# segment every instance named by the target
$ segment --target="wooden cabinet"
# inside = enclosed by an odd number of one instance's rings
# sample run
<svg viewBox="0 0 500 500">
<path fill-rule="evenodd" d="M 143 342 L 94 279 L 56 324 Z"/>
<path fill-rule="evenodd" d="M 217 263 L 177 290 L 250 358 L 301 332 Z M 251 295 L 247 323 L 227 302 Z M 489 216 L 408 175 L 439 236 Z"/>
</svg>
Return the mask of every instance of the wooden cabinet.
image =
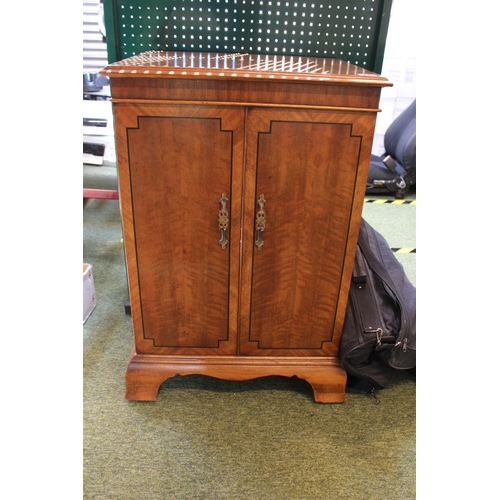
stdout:
<svg viewBox="0 0 500 500">
<path fill-rule="evenodd" d="M 126 399 L 155 401 L 160 384 L 173 375 L 202 374 L 230 380 L 243 380 L 270 375 L 297 376 L 310 382 L 317 402 L 343 402 L 346 376 L 339 362 L 338 352 L 361 213 L 380 89 L 390 83 L 382 77 L 335 59 L 313 59 L 302 68 L 294 58 L 264 56 L 151 52 L 110 65 L 103 72 L 111 77 L 121 204 L 135 343 L 126 374 Z"/>
</svg>

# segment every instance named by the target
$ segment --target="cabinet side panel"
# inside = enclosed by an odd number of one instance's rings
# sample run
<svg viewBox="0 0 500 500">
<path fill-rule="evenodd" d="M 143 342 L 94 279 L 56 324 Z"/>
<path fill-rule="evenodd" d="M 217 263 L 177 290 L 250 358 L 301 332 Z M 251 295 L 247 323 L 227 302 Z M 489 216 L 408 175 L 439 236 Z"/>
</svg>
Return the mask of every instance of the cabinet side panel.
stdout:
<svg viewBox="0 0 500 500">
<path fill-rule="evenodd" d="M 344 266 L 361 147 L 363 138 L 352 133 L 352 124 L 322 122 L 319 114 L 317 120 L 305 121 L 270 120 L 269 131 L 258 133 L 255 203 L 262 193 L 265 199 L 266 224 L 262 236 L 264 244 L 260 251 L 254 246 L 249 339 L 253 354 L 268 354 L 270 350 L 284 350 L 290 353 L 331 354 L 333 337 Z"/>
<path fill-rule="evenodd" d="M 220 200 L 223 192 L 231 199 L 232 132 L 221 130 L 221 120 L 216 118 L 199 118 L 176 116 L 138 116 L 138 128 L 128 130 L 128 158 L 131 182 L 131 195 L 134 218 L 137 267 L 144 337 L 152 340 L 156 347 L 183 348 L 217 348 L 220 341 L 228 340 L 229 292 L 229 248 L 223 249 L 219 243 L 218 213 L 221 208 Z"/>
</svg>

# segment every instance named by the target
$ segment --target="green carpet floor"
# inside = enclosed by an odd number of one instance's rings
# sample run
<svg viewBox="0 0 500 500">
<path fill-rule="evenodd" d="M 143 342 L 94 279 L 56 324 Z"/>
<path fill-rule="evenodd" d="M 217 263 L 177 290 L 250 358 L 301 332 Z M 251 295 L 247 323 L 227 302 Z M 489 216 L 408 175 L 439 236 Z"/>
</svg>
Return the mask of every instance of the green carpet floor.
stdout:
<svg viewBox="0 0 500 500">
<path fill-rule="evenodd" d="M 127 402 L 124 398 L 124 373 L 133 342 L 131 319 L 124 311 L 127 289 L 118 201 L 94 200 L 83 210 L 83 261 L 93 265 L 97 306 L 83 328 L 83 389 L 84 499 L 116 500 L 409 500 L 416 498 L 416 380 L 405 372 L 395 372 L 388 387 L 378 393 L 380 401 L 349 388 L 344 404 L 319 404 L 314 402 L 310 385 L 296 378 L 268 377 L 245 382 L 229 382 L 201 376 L 175 377 L 162 384 L 156 403 Z M 392 248 L 416 248 L 415 232 L 416 204 L 365 203 L 363 217 L 386 237 Z M 396 253 L 412 282 L 416 285 L 416 253 Z"/>
</svg>

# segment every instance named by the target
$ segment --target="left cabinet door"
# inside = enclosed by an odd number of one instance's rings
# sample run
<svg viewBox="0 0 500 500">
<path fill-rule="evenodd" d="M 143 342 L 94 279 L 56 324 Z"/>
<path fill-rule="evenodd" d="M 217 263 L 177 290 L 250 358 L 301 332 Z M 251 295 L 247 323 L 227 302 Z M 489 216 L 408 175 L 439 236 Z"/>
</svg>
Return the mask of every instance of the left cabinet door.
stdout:
<svg viewBox="0 0 500 500">
<path fill-rule="evenodd" d="M 114 103 L 115 126 L 121 201 L 128 275 L 135 339 L 136 352 L 169 355 L 235 355 L 237 350 L 238 281 L 244 122 L 244 112 L 240 107 Z"/>
</svg>

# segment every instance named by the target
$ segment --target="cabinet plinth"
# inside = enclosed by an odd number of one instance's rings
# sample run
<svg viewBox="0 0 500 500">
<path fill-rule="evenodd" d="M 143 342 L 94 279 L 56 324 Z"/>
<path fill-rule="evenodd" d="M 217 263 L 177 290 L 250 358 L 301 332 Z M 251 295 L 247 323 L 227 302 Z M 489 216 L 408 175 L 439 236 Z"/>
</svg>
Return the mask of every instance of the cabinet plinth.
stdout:
<svg viewBox="0 0 500 500">
<path fill-rule="evenodd" d="M 246 380 L 269 375 L 298 376 L 311 384 L 317 402 L 343 402 L 347 377 L 337 357 L 347 301 L 381 88 L 391 84 L 378 75 L 335 59 L 312 59 L 301 66 L 297 57 L 267 56 L 264 63 L 254 55 L 151 52 L 112 64 L 103 70 L 111 79 L 121 206 L 135 344 L 126 373 L 126 399 L 148 401 L 155 400 L 161 383 L 174 375 L 201 374 L 228 380 Z"/>
</svg>

